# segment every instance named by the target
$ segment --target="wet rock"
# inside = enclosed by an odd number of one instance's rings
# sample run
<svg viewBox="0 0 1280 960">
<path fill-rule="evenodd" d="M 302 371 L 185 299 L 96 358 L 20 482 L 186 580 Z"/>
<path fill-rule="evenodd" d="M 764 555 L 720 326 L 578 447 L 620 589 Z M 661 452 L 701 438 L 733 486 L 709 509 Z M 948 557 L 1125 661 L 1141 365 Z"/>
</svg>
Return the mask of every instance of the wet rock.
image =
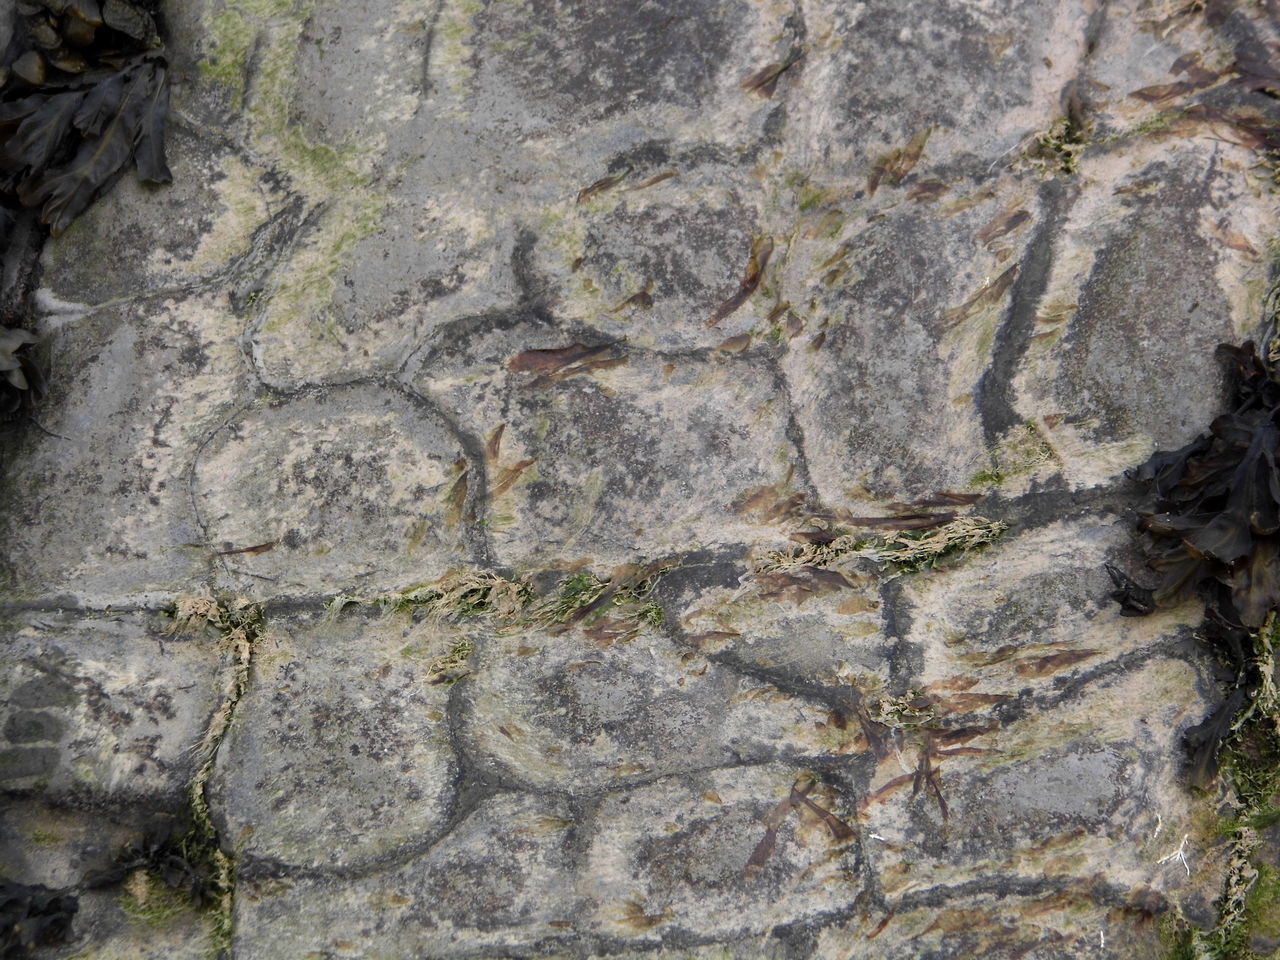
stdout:
<svg viewBox="0 0 1280 960">
<path fill-rule="evenodd" d="M 235 858 L 235 956 L 428 956 L 1100 958 L 1162 957 L 1161 916 L 1212 926 L 1229 858 L 1215 806 L 1187 790 L 1181 739 L 1221 698 L 1211 659 L 1194 639 L 1195 604 L 1129 620 L 1107 605 L 1106 561 L 1145 579 L 1132 554 L 1126 468 L 1205 429 L 1224 399 L 1213 344 L 1256 335 L 1265 315 L 1276 201 L 1261 132 L 1276 124 L 1274 99 L 1229 71 L 1237 57 L 1270 57 L 1277 37 L 1264 3 L 1064 2 L 570 4 L 517 0 L 419 4 L 202 0 L 165 9 L 174 79 L 173 186 L 155 191 L 124 182 L 45 252 L 34 326 L 54 385 L 34 424 L 4 433 L 3 576 L 10 666 L 1 680 L 2 857 L 23 882 L 69 883 L 137 829 L 142 811 L 179 808 L 197 771 L 196 745 L 230 690 L 238 700 L 206 791 L 223 850 Z M 625 577 L 655 560 L 663 567 L 641 620 L 612 607 L 558 620 L 537 604 L 498 617 L 477 604 L 380 618 L 377 602 L 463 571 L 524 578 L 543 601 L 569 576 Z M 778 553 L 849 530 L 873 544 L 894 528 L 857 518 L 971 509 L 937 492 L 985 494 L 971 512 L 1010 524 L 1000 541 L 910 574 L 868 554 L 790 569 Z M 148 935 L 120 890 L 86 894 L 73 950 L 88 956 L 183 956 L 208 947 L 214 917 L 183 910 Z M 170 636 L 155 609 L 206 591 L 267 603 L 243 692 L 234 681 L 236 648 L 213 632 Z M 323 614 L 338 593 L 355 598 L 337 620 Z"/>
<path fill-rule="evenodd" d="M 815 10 L 808 28 L 815 45 L 807 77 L 829 93 L 823 103 L 803 111 L 799 125 L 805 146 L 822 166 L 849 180 L 861 179 L 878 158 L 900 148 L 916 136 L 931 129 L 929 156 L 978 170 L 998 162 L 1065 113 L 1064 92 L 1085 57 L 1092 4 L 1042 2 L 1009 3 L 996 10 L 949 2 L 930 7 L 928 18 L 909 5 L 837 6 Z"/>
<path fill-rule="evenodd" d="M 725 84 L 722 74 L 732 63 L 738 36 L 749 31 L 754 12 L 748 4 L 699 2 L 676 10 L 657 5 L 581 10 L 536 1 L 513 4 L 487 3 L 472 17 L 468 85 L 475 102 L 485 104 L 494 124 L 515 126 L 525 134 L 563 133 L 575 127 L 659 104 L 696 109 Z"/>
<path fill-rule="evenodd" d="M 77 888 L 87 876 L 110 867 L 116 854 L 142 837 L 141 821 L 155 814 L 154 808 L 106 805 L 77 808 L 27 801 L 6 803 L 0 818 L 0 853 L 7 876 L 16 873 L 53 889 Z M 207 955 L 210 943 L 208 918 L 171 891 L 137 874 L 122 887 L 72 891 L 78 904 L 66 941 L 53 949 L 91 957 L 126 956 L 157 960 L 165 956 L 193 960 Z"/>
<path fill-rule="evenodd" d="M 1253 322 L 1246 286 L 1259 261 L 1260 228 L 1239 201 L 1251 188 L 1242 155 L 1196 138 L 1188 142 L 1136 147 L 1123 156 L 1105 155 L 1087 159 L 1082 169 L 1088 179 L 1056 244 L 1053 268 L 1025 343 L 1025 360 L 1014 384 L 1017 414 L 1039 426 L 1072 483 L 1083 485 L 1111 477 L 1155 448 L 1177 448 L 1203 430 L 1220 408 L 1224 388 L 1221 369 L 1212 357 L 1215 344 L 1243 336 Z"/>
</svg>

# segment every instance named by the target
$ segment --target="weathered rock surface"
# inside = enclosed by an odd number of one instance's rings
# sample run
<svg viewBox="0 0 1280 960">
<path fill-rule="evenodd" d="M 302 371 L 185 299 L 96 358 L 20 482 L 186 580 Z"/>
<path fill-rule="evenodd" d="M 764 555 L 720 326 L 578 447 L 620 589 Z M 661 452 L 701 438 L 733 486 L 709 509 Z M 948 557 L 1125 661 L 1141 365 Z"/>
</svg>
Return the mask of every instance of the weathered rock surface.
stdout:
<svg viewBox="0 0 1280 960">
<path fill-rule="evenodd" d="M 201 790 L 235 875 L 232 957 L 1140 958 L 1165 956 L 1168 919 L 1211 927 L 1229 859 L 1217 805 L 1186 787 L 1181 738 L 1222 696 L 1191 606 L 1129 621 L 1108 604 L 1104 561 L 1133 568 L 1129 466 L 1196 435 L 1220 409 L 1223 386 L 1211 347 L 1258 333 L 1274 268 L 1274 165 L 1248 132 L 1278 122 L 1274 100 L 1238 81 L 1232 61 L 1276 54 L 1274 3 L 1009 0 L 561 3 L 538 0 L 177 0 L 163 4 L 175 82 L 170 188 L 122 182 L 44 252 L 37 328 L 53 385 L 38 420 L 4 436 L 0 866 L 21 882 L 71 886 L 136 840 L 149 816 L 186 805 L 208 732 L 231 716 Z M 828 570 L 775 563 L 812 517 L 841 530 L 945 490 L 985 493 L 975 512 L 1010 525 L 991 547 L 910 574 L 863 556 Z M 210 913 L 146 899 L 145 878 L 85 894 L 69 950 L 79 957 L 200 956 L 224 934 Z M 243 691 L 234 683 L 244 650 L 212 628 L 174 633 L 162 609 L 208 590 L 264 605 Z M 515 617 L 456 606 L 441 615 L 412 591 L 464 570 L 526 579 L 541 599 Z M 634 587 L 575 612 L 545 605 L 589 575 Z"/>
</svg>

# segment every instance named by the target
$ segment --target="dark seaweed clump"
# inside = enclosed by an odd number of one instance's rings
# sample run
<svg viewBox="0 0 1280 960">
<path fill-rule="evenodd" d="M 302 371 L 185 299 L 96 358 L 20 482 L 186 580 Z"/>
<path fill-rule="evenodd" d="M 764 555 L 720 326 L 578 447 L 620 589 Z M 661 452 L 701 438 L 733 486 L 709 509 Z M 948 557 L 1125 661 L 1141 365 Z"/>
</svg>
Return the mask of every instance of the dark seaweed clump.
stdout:
<svg viewBox="0 0 1280 960">
<path fill-rule="evenodd" d="M 21 275 L 22 246 L 38 251 L 42 230 L 29 228 L 33 217 L 57 236 L 133 166 L 141 180 L 158 184 L 172 181 L 164 150 L 164 134 L 169 105 L 168 67 L 160 46 L 154 6 L 146 0 L 18 0 L 12 38 L 0 55 L 0 254 L 4 255 L 6 277 Z M 0 296 L 7 314 L 0 323 L 0 421 L 11 418 L 43 397 L 46 382 L 29 349 L 36 339 L 16 316 L 21 298 L 6 281 Z"/>
<path fill-rule="evenodd" d="M 141 180 L 159 184 L 172 181 L 164 151 L 164 130 L 169 101 L 168 65 L 160 52 L 155 18 L 143 3 L 124 0 L 19 0 L 14 35 L 0 62 L 0 196 L 7 207 L 38 209 L 40 219 L 56 236 L 121 177 L 132 162 Z"/>
<path fill-rule="evenodd" d="M 0 960 L 25 957 L 31 948 L 61 942 L 69 936 L 81 892 L 117 886 L 136 870 L 146 870 L 168 887 L 182 894 L 198 909 L 209 907 L 214 899 L 213 869 L 189 816 L 175 818 L 161 814 L 144 825 L 141 837 L 121 850 L 106 868 L 88 873 L 76 886 L 60 889 L 23 884 L 0 877 Z"/>
<path fill-rule="evenodd" d="M 1231 689 L 1225 702 L 1206 720 L 1186 733 L 1193 785 L 1204 786 L 1216 775 L 1218 747 L 1234 731 L 1236 714 L 1251 701 L 1265 681 L 1255 651 L 1255 636 L 1280 603 L 1280 473 L 1277 469 L 1277 448 L 1280 444 L 1280 381 L 1250 340 L 1241 346 L 1219 345 L 1216 355 L 1229 367 L 1235 385 L 1231 411 L 1215 418 L 1208 432 L 1176 451 L 1158 452 L 1130 474 L 1150 487 L 1152 499 L 1138 517 L 1149 565 L 1160 577 L 1154 589 L 1143 587 L 1114 567 L 1108 568 L 1117 589 L 1112 594 L 1124 615 L 1137 616 L 1176 604 L 1198 593 L 1206 596 L 1206 624 L 1200 634 L 1229 672 Z"/>
<path fill-rule="evenodd" d="M 78 901 L 73 893 L 37 885 L 27 885 L 0 878 L 0 960 L 24 957 L 33 948 L 63 941 L 70 931 L 72 921 L 78 909 Z"/>
<path fill-rule="evenodd" d="M 200 863 L 202 851 L 194 849 L 191 824 L 168 817 L 159 817 L 146 824 L 141 839 L 122 850 L 109 867 L 86 877 L 82 886 L 88 889 L 107 887 L 123 882 L 133 871 L 141 869 L 150 871 L 169 888 L 184 894 L 196 908 L 209 906 L 213 898 L 209 869 Z"/>
</svg>

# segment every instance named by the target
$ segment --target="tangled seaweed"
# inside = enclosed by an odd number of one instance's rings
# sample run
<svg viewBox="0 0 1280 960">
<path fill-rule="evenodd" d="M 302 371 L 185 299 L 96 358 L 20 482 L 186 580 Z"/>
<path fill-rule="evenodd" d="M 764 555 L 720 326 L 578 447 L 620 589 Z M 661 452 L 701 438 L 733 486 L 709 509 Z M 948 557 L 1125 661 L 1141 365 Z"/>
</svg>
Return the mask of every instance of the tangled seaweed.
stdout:
<svg viewBox="0 0 1280 960">
<path fill-rule="evenodd" d="M 157 29 L 152 13 L 140 3 L 127 0 L 29 0 L 18 4 L 20 16 L 13 38 L 0 63 L 0 194 L 8 206 L 39 209 L 41 222 L 56 236 L 122 176 L 132 161 L 141 180 L 158 184 L 172 181 L 164 151 L 164 129 L 169 100 L 167 61 L 157 52 Z"/>
<path fill-rule="evenodd" d="M 141 838 L 123 849 L 108 868 L 86 876 L 83 885 L 86 889 L 97 889 L 121 884 L 134 870 L 144 869 L 152 873 L 169 888 L 182 894 L 197 908 L 207 907 L 214 899 L 211 867 L 202 861 L 199 851 L 192 850 L 193 825 L 186 822 L 180 823 L 169 817 L 158 817 L 145 825 Z"/>
<path fill-rule="evenodd" d="M 0 959 L 25 957 L 31 949 L 65 940 L 79 906 L 77 897 L 69 891 L 53 889 L 39 885 L 28 885 L 0 878 Z"/>
<path fill-rule="evenodd" d="M 1255 640 L 1280 602 L 1280 471 L 1277 467 L 1277 448 L 1280 444 L 1280 381 L 1250 340 L 1241 346 L 1219 345 L 1217 355 L 1235 376 L 1233 410 L 1214 419 L 1209 431 L 1175 452 L 1158 452 L 1130 473 L 1135 480 L 1150 485 L 1152 500 L 1138 515 L 1149 566 L 1160 575 L 1155 588 L 1145 588 L 1122 572 L 1107 565 L 1116 589 L 1111 595 L 1126 616 L 1139 616 L 1177 604 L 1200 591 L 1206 595 L 1206 623 L 1200 635 L 1228 671 L 1232 681 L 1227 699 L 1202 723 L 1186 732 L 1186 744 L 1191 756 L 1190 782 L 1203 787 L 1216 775 L 1218 746 L 1240 726 L 1237 716 L 1273 678 L 1262 674 L 1272 666 L 1255 656 Z"/>
</svg>

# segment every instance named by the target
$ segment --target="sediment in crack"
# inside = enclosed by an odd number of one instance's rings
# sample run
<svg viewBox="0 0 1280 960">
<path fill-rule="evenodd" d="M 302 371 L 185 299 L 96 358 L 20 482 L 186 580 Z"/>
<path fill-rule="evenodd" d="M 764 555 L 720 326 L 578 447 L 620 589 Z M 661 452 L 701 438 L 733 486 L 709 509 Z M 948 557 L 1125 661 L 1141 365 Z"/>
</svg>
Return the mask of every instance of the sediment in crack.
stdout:
<svg viewBox="0 0 1280 960">
<path fill-rule="evenodd" d="M 175 614 L 176 630 L 204 624 L 220 630 L 229 662 L 223 673 L 222 688 L 223 700 L 211 718 L 203 738 L 196 748 L 201 763 L 186 792 L 192 830 L 181 842 L 184 857 L 207 872 L 212 895 L 212 950 L 218 958 L 230 957 L 235 895 L 235 857 L 225 851 L 209 808 L 207 786 L 216 764 L 221 746 L 248 685 L 255 648 L 265 633 L 261 605 L 242 600 L 219 601 L 207 596 L 179 599 Z"/>
</svg>

